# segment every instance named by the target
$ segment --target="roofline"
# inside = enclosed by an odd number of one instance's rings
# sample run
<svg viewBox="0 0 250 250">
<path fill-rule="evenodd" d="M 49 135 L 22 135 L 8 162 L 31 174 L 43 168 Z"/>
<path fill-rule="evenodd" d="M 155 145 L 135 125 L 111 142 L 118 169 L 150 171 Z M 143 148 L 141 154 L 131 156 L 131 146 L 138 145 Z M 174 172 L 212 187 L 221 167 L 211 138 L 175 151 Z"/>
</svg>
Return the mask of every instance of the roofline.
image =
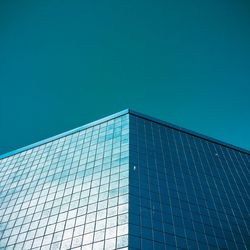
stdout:
<svg viewBox="0 0 250 250">
<path fill-rule="evenodd" d="M 129 111 L 130 110 L 127 109 L 123 110 L 114 114 L 104 117 L 93 122 L 88 123 L 82 126 L 76 128 L 59 134 L 40 141 L 31 144 L 17 149 L 0 155 L 0 160 L 7 157 L 17 154 L 30 149 L 44 144 L 58 139 L 63 137 L 80 131 L 104 122 L 106 122 L 110 120 L 121 116 L 129 113 Z"/>
<path fill-rule="evenodd" d="M 65 136 L 75 133 L 88 128 L 102 123 L 129 113 L 138 117 L 161 124 L 174 129 L 206 140 L 226 147 L 242 152 L 250 155 L 250 151 L 233 145 L 213 138 L 181 127 L 164 121 L 135 111 L 130 109 L 126 109 L 111 115 L 102 118 L 95 121 L 68 131 L 59 134 L 48 138 L 29 145 L 20 148 L 6 153 L 1 155 L 0 154 L 0 159 L 4 159 L 5 158 L 22 152 L 30 149 L 44 144 L 58 139 Z"/>
<path fill-rule="evenodd" d="M 188 129 L 183 128 L 179 126 L 164 121 L 147 115 L 145 115 L 136 111 L 129 109 L 129 113 L 138 117 L 140 117 L 144 119 L 158 123 L 182 132 L 192 135 L 199 138 L 204 139 L 211 142 L 227 147 L 233 149 L 250 155 L 250 151 L 246 149 L 241 148 L 225 142 L 219 140 L 202 134 L 198 133 Z"/>
</svg>

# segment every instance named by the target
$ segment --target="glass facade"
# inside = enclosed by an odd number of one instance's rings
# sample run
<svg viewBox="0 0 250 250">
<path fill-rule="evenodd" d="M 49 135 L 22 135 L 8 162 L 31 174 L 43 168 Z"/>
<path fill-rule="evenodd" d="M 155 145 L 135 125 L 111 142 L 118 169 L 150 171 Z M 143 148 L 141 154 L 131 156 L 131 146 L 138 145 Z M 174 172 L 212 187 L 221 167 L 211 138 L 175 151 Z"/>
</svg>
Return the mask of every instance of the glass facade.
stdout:
<svg viewBox="0 0 250 250">
<path fill-rule="evenodd" d="M 140 249 L 146 250 L 177 249 L 250 249 L 250 201 L 249 197 L 250 185 L 250 152 L 187 131 L 132 111 L 126 110 L 67 133 L 0 157 L 0 249 L 81 249 L 85 250 Z"/>
<path fill-rule="evenodd" d="M 128 243 L 128 172 L 129 140 L 128 114 L 127 114 L 63 137 L 0 160 L 0 249 L 92 249 L 127 249 Z"/>
<path fill-rule="evenodd" d="M 129 243 L 130 249 L 156 250 L 171 249 L 250 249 L 250 204 L 249 200 L 250 182 L 250 155 L 231 148 L 169 126 L 131 114 L 130 119 L 130 179 L 129 184 L 130 188 L 129 211 Z"/>
</svg>

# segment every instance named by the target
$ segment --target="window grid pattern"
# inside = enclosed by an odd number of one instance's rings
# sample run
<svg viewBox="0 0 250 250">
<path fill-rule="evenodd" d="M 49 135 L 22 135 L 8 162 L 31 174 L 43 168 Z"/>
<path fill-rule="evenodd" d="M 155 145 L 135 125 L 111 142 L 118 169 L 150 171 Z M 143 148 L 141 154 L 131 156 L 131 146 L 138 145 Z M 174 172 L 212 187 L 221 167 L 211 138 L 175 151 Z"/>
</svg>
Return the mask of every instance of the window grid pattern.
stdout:
<svg viewBox="0 0 250 250">
<path fill-rule="evenodd" d="M 129 143 L 129 123 L 128 114 L 126 114 L 83 130 L 0 160 L 0 249 L 96 249 L 128 249 L 128 223 Z"/>
<path fill-rule="evenodd" d="M 250 201 L 249 197 L 250 185 L 250 158 L 248 154 L 206 140 L 130 114 L 130 149 L 129 216 L 129 243 L 130 249 L 158 250 L 163 249 L 250 249 Z"/>
</svg>

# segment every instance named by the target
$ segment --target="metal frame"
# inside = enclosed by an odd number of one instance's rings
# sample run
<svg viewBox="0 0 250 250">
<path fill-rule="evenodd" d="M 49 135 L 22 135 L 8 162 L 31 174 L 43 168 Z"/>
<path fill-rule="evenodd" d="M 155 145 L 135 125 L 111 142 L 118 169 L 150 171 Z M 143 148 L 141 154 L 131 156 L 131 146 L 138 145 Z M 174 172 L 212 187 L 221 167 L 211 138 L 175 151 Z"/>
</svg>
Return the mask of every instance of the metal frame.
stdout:
<svg viewBox="0 0 250 250">
<path fill-rule="evenodd" d="M 166 126 L 182 132 L 198 137 L 214 143 L 239 151 L 249 154 L 250 154 L 250 151 L 246 149 L 241 148 L 225 142 L 219 140 L 193 131 L 188 129 L 183 128 L 178 126 L 161 120 L 150 116 L 146 115 L 140 113 L 129 109 L 129 113 L 136 116 L 152 121 Z"/>
<path fill-rule="evenodd" d="M 43 140 L 37 142 L 26 146 L 9 152 L 4 154 L 0 155 L 0 159 L 1 159 L 17 154 L 30 149 L 41 145 L 58 139 L 65 136 L 75 133 L 88 128 L 107 121 L 118 117 L 128 113 L 128 109 L 126 109 L 122 111 L 116 113 L 97 120 L 95 121 L 79 127 L 68 131 Z"/>
<path fill-rule="evenodd" d="M 2 159 L 22 152 L 41 145 L 55 140 L 60 138 L 80 131 L 96 125 L 107 121 L 121 116 L 127 114 L 129 114 L 158 123 L 174 129 L 194 136 L 198 137 L 217 144 L 248 154 L 250 154 L 250 151 L 221 141 L 198 133 L 178 126 L 147 115 L 134 111 L 130 109 L 126 109 L 124 110 L 116 113 L 105 117 L 95 121 L 79 127 L 68 131 L 49 138 L 40 141 L 29 145 L 9 152 L 4 154 L 0 155 L 0 159 Z"/>
</svg>

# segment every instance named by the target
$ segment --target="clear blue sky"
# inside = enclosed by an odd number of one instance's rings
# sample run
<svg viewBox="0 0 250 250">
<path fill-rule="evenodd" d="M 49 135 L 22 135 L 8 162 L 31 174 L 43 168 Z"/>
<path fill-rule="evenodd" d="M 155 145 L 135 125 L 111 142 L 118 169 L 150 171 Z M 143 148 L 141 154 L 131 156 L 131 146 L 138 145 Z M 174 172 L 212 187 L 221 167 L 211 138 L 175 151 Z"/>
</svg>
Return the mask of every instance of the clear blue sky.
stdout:
<svg viewBox="0 0 250 250">
<path fill-rule="evenodd" d="M 13 1 L 1 0 L 0 5 L 0 138 L 0 154 L 35 142 L 68 130 L 129 107 L 135 110 L 250 150 L 250 2 L 241 0 L 219 0 L 191 1 L 165 0 L 87 1 Z"/>
</svg>

